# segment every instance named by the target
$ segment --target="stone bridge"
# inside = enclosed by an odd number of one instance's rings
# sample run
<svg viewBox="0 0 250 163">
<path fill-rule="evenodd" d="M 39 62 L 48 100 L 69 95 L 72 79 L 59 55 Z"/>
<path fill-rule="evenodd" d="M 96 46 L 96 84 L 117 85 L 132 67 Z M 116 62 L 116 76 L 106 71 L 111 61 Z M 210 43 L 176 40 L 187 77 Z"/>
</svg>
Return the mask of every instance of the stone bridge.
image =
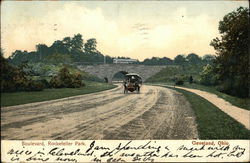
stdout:
<svg viewBox="0 0 250 163">
<path fill-rule="evenodd" d="M 144 81 L 161 70 L 162 69 L 166 67 L 167 66 L 151 66 L 145 65 L 127 64 L 103 64 L 101 65 L 79 65 L 77 66 L 79 69 L 89 73 L 98 77 L 101 79 L 107 78 L 109 82 L 112 82 L 113 77 L 116 73 L 121 72 L 135 73 L 139 74 L 142 78 L 143 82 Z"/>
</svg>

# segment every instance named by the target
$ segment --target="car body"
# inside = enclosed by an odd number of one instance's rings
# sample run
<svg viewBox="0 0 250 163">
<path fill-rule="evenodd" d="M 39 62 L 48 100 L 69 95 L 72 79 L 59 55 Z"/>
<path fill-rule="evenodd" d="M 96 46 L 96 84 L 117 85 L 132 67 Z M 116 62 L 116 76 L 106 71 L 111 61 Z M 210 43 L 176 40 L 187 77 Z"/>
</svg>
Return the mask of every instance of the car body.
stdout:
<svg viewBox="0 0 250 163">
<path fill-rule="evenodd" d="M 124 93 L 128 93 L 128 91 L 132 92 L 136 91 L 138 93 L 140 92 L 140 88 L 142 84 L 142 79 L 138 74 L 134 73 L 129 73 L 125 75 L 124 81 L 123 86 L 124 84 Z"/>
</svg>

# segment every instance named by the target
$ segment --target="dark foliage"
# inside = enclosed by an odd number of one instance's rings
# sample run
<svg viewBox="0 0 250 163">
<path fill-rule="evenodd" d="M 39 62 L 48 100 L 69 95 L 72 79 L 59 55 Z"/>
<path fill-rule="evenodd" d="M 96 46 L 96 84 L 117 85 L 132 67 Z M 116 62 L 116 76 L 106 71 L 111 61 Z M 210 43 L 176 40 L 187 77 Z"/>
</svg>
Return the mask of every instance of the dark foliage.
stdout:
<svg viewBox="0 0 250 163">
<path fill-rule="evenodd" d="M 62 68 L 58 74 L 59 75 L 54 76 L 50 81 L 50 83 L 51 87 L 56 88 L 78 88 L 86 85 L 82 82 L 82 78 L 81 75 L 77 73 L 75 74 L 71 74 L 67 68 L 65 67 L 63 68 Z"/>
<path fill-rule="evenodd" d="M 211 43 L 218 55 L 215 61 L 215 73 L 218 75 L 219 87 L 218 87 L 220 91 L 233 95 L 241 97 L 249 97 L 249 88 L 250 84 L 249 73 L 249 38 L 248 34 L 249 26 L 249 9 L 247 8 L 240 7 L 236 10 L 224 16 L 223 20 L 219 22 L 219 31 L 221 35 L 221 39 L 217 38 L 213 39 Z"/>
<path fill-rule="evenodd" d="M 6 59 L 5 60 L 1 54 L 1 92 L 5 92 L 24 91 L 40 91 L 44 89 L 45 87 L 43 83 L 39 81 L 30 80 L 27 75 L 23 70 L 23 69 L 25 66 L 25 64 L 18 66 L 20 67 L 15 67 L 9 64 Z"/>
<path fill-rule="evenodd" d="M 173 64 L 173 60 L 169 58 L 165 57 L 161 58 L 157 57 L 153 57 L 150 59 L 146 59 L 140 64 L 151 65 L 169 65 Z"/>
<path fill-rule="evenodd" d="M 182 80 L 177 80 L 175 83 L 175 85 L 183 85 L 184 83 L 184 81 Z"/>
<path fill-rule="evenodd" d="M 35 63 L 40 62 L 51 63 L 55 64 L 62 63 L 83 62 L 85 64 L 93 64 L 97 62 L 99 62 L 103 63 L 104 57 L 104 55 L 99 52 L 96 48 L 97 46 L 97 42 L 95 38 L 89 39 L 84 45 L 84 42 L 81 34 L 77 34 L 73 36 L 75 37 L 66 37 L 62 40 L 58 40 L 53 43 L 50 47 L 44 44 L 40 44 L 36 45 L 36 51 L 30 52 L 25 51 L 17 50 L 14 52 L 12 54 L 8 59 L 11 64 L 18 65 L 24 62 L 30 62 Z M 106 56 L 106 63 L 110 63 L 112 62 L 112 58 L 110 56 Z"/>
</svg>

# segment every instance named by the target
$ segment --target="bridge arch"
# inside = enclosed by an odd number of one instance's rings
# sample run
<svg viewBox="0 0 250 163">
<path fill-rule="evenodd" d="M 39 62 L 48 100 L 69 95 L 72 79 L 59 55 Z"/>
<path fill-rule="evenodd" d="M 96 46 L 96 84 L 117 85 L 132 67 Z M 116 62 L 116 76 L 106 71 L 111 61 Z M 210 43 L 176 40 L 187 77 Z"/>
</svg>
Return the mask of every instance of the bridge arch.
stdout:
<svg viewBox="0 0 250 163">
<path fill-rule="evenodd" d="M 143 82 L 150 77 L 158 72 L 162 69 L 166 67 L 167 66 L 149 66 L 145 65 L 127 64 L 105 64 L 101 65 L 90 65 L 84 66 L 86 65 L 81 65 L 77 66 L 79 69 L 89 73 L 98 77 L 102 79 L 107 78 L 110 84 L 112 81 L 112 79 L 114 75 L 118 72 L 122 72 L 135 73 L 139 74 L 142 78 L 142 80 Z"/>
<path fill-rule="evenodd" d="M 116 80 L 120 81 L 124 79 L 125 75 L 129 73 L 130 72 L 124 71 L 118 71 L 120 72 L 116 72 L 112 77 L 112 81 L 118 81 Z"/>
</svg>

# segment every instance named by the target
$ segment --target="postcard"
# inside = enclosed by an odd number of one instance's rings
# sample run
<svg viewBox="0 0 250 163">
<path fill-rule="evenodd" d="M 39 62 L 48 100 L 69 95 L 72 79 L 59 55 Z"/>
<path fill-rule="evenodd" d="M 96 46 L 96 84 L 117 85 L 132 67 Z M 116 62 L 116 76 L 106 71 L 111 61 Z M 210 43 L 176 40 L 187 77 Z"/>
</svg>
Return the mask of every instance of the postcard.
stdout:
<svg viewBox="0 0 250 163">
<path fill-rule="evenodd" d="M 249 162 L 250 139 L 249 58 L 249 2 L 232 0 L 218 1 L 155 1 L 115 1 L 109 0 L 101 1 L 9 1 L 1 1 L 1 162 L 8 162 Z"/>
</svg>

